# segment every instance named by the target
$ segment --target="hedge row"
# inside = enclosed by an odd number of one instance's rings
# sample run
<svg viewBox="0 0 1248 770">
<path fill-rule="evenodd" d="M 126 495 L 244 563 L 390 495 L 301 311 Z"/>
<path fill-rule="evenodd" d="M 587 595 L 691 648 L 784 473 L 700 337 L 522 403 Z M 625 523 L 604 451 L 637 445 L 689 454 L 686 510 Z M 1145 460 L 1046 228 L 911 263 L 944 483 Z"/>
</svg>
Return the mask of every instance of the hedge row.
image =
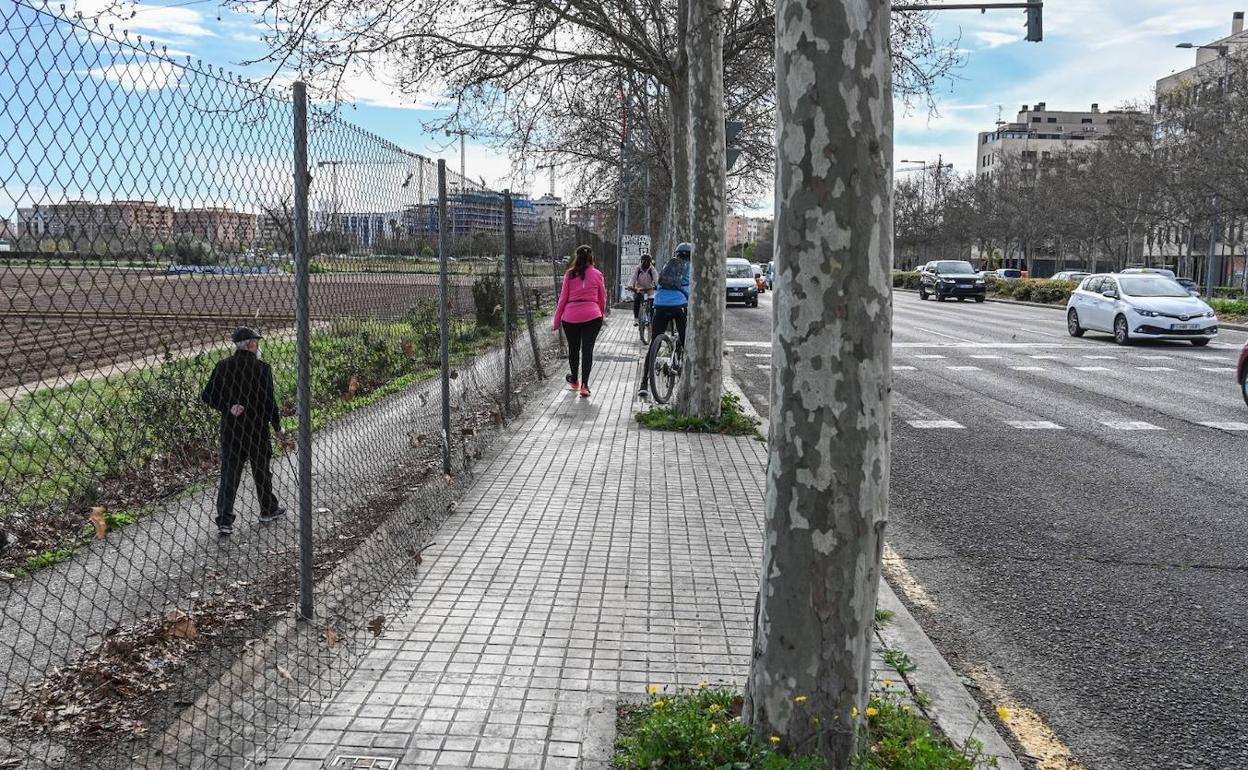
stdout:
<svg viewBox="0 0 1248 770">
<path fill-rule="evenodd" d="M 1033 279 L 1018 281 L 1005 281 L 990 277 L 986 280 L 988 293 L 1021 301 L 1027 301 L 1058 304 L 1065 303 L 1078 283 L 1073 282 Z M 916 271 L 907 271 L 893 270 L 893 288 L 918 290 L 920 282 L 920 273 Z"/>
</svg>

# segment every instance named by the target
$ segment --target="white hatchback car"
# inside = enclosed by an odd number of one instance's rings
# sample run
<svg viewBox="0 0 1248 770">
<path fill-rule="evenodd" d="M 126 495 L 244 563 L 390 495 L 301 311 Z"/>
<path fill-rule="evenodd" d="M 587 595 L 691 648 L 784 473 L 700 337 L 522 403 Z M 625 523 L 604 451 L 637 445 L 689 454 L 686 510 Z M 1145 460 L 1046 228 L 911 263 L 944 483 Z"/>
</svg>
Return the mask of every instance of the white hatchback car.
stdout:
<svg viewBox="0 0 1248 770">
<path fill-rule="evenodd" d="M 1125 345 L 1136 339 L 1185 340 L 1196 346 L 1206 346 L 1218 333 L 1217 318 L 1210 306 L 1173 280 L 1157 274 L 1100 274 L 1089 276 L 1073 291 L 1067 304 L 1067 325 L 1070 336 L 1080 337 L 1086 331 L 1110 332 L 1118 344 Z"/>
</svg>

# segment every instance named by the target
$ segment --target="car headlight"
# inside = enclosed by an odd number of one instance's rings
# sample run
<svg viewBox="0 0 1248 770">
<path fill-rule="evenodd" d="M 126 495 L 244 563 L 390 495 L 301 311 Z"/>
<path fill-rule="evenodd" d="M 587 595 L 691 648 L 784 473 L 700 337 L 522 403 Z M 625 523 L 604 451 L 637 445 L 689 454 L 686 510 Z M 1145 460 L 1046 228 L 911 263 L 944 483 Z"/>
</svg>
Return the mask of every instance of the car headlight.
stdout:
<svg viewBox="0 0 1248 770">
<path fill-rule="evenodd" d="M 951 284 L 955 283 L 955 280 L 950 278 L 941 278 L 939 279 L 941 283 L 947 283 Z"/>
<path fill-rule="evenodd" d="M 985 281 L 982 279 L 978 279 L 974 282 L 976 286 L 981 286 L 985 285 Z"/>
<path fill-rule="evenodd" d="M 1141 316 L 1148 317 L 1158 317 L 1162 314 L 1155 311 L 1139 308 L 1133 308 L 1134 312 Z"/>
<path fill-rule="evenodd" d="M 1202 315 L 1208 318 L 1216 318 L 1216 312 L 1211 309 Z"/>
</svg>

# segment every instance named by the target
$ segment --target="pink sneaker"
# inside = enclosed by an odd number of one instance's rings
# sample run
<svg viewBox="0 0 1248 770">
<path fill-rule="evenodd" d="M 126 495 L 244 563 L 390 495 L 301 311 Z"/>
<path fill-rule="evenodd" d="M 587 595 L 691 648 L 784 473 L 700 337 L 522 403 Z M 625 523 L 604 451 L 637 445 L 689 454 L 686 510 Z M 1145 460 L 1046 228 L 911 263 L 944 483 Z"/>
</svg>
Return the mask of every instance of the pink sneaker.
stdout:
<svg viewBox="0 0 1248 770">
<path fill-rule="evenodd" d="M 575 392 L 581 390 L 580 384 L 576 382 L 571 382 L 570 387 L 571 391 Z"/>
<path fill-rule="evenodd" d="M 579 388 L 580 397 L 584 398 L 588 398 L 591 394 L 590 389 L 585 385 L 581 385 Z"/>
</svg>

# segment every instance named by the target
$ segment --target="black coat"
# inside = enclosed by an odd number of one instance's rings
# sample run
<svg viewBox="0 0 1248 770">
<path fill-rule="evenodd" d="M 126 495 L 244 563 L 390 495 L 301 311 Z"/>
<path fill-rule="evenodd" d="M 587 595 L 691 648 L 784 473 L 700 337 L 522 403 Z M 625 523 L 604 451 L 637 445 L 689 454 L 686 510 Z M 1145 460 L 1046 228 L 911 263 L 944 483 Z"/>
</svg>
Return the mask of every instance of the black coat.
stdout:
<svg viewBox="0 0 1248 770">
<path fill-rule="evenodd" d="M 222 414 L 221 430 L 223 438 L 256 436 L 266 432 L 266 426 L 271 424 L 274 430 L 280 430 L 280 414 L 275 395 L 275 385 L 271 366 L 249 351 L 239 350 L 232 357 L 219 361 L 201 395 L 201 400 Z M 245 411 L 238 418 L 230 414 L 230 407 L 236 404 L 242 405 Z"/>
</svg>

